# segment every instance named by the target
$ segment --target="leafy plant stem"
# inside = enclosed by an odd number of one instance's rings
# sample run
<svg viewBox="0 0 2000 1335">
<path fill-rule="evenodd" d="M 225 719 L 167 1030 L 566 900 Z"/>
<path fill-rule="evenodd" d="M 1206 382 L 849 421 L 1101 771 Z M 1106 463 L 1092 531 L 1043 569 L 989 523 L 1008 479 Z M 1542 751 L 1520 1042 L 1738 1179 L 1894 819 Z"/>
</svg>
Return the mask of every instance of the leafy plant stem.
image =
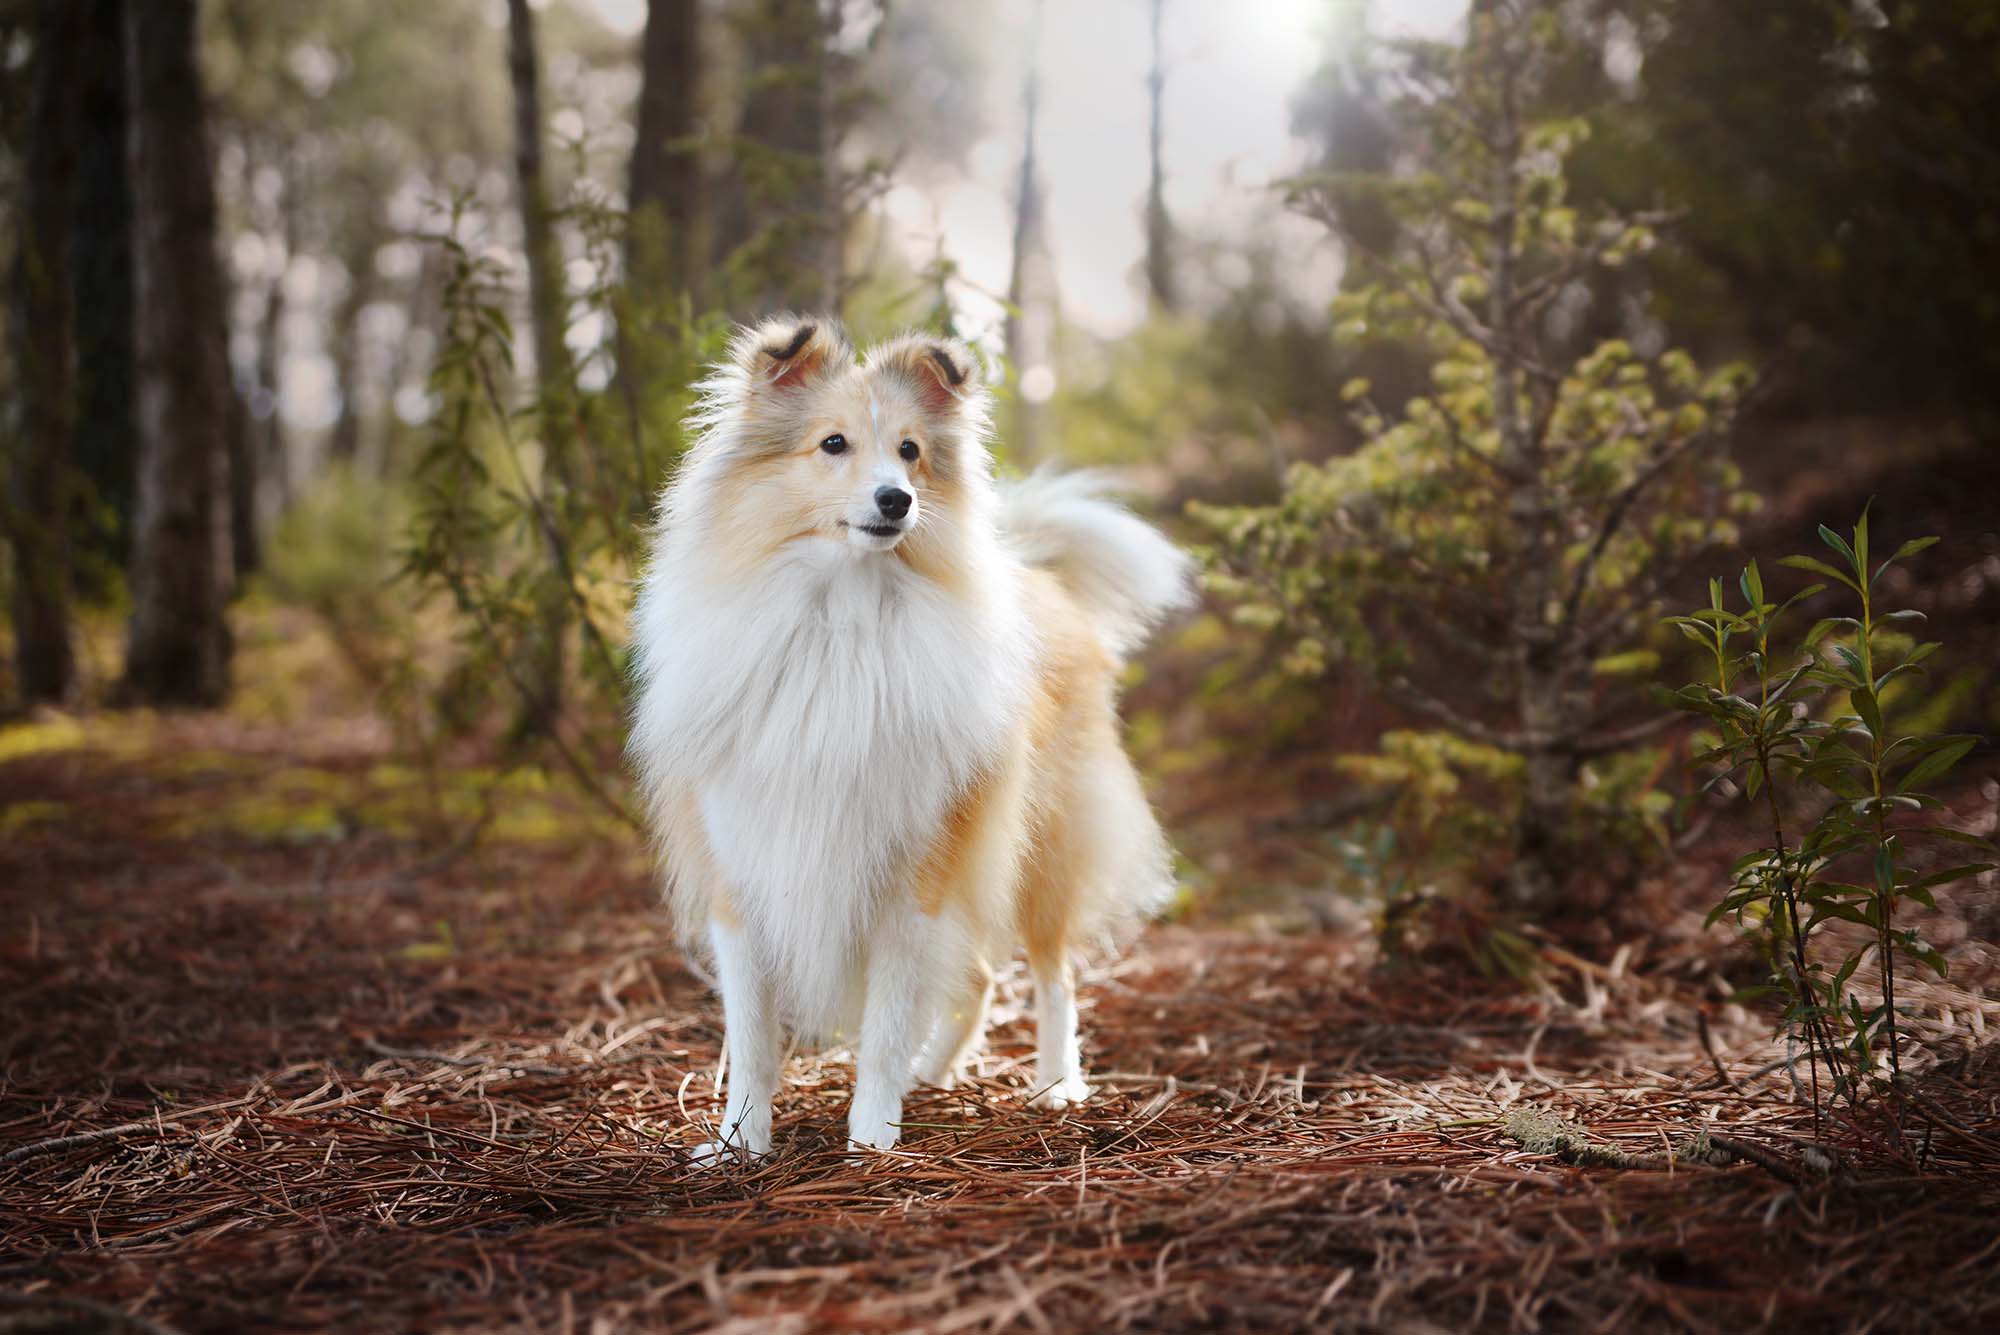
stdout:
<svg viewBox="0 0 2000 1335">
<path fill-rule="evenodd" d="M 1769 729 L 1766 725 L 1771 702 L 1768 656 L 1770 622 L 1760 607 L 1755 608 L 1760 695 L 1758 725 L 1753 733 L 1756 763 L 1760 772 L 1772 829 L 1771 853 L 1776 865 L 1797 996 L 1804 998 L 1808 1041 L 1808 1061 L 1816 1139 L 1822 1132 L 1822 1104 L 1818 1074 L 1821 1059 L 1833 1063 L 1835 1050 L 1819 1007 L 1808 966 L 1805 931 L 1799 911 L 1796 878 L 1773 779 Z M 1726 693 L 1729 687 L 1727 661 L 1718 635 L 1717 659 L 1719 688 Z"/>
</svg>

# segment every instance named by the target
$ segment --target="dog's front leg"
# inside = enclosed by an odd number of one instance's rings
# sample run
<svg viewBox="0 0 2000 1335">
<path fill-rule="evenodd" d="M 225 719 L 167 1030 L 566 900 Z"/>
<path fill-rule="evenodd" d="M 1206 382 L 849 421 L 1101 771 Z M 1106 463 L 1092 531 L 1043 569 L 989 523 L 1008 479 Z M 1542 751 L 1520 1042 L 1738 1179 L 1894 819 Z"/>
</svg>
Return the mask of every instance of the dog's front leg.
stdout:
<svg viewBox="0 0 2000 1335">
<path fill-rule="evenodd" d="M 850 1111 L 849 1148 L 889 1149 L 899 1140 L 903 1098 L 912 1085 L 914 1061 L 930 1030 L 933 1017 L 932 980 L 937 923 L 912 905 L 895 910 L 870 952 L 854 1096 Z"/>
<path fill-rule="evenodd" d="M 771 986 L 740 928 L 711 923 L 710 934 L 725 1017 L 726 1095 L 720 1138 L 700 1147 L 696 1158 L 707 1161 L 735 1151 L 761 1157 L 771 1148 L 772 1107 L 783 1057 L 782 1032 Z"/>
</svg>

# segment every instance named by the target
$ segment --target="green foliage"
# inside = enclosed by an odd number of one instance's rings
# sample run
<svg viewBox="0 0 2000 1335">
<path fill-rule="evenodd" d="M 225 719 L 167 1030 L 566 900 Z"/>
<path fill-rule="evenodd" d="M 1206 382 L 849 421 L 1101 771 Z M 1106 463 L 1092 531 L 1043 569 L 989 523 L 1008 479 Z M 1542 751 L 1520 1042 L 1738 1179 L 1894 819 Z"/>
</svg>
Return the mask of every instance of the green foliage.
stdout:
<svg viewBox="0 0 2000 1335">
<path fill-rule="evenodd" d="M 1610 0 L 1587 22 L 1617 22 L 1644 64 L 1630 85 L 1612 86 L 1597 46 L 1576 76 L 1579 94 L 1605 103 L 1604 132 L 1581 155 L 1576 172 L 1619 200 L 1675 199 L 1693 210 L 1659 281 L 1669 320 L 1704 346 L 1786 346 L 1798 374 L 1787 383 L 1806 411 L 1879 411 L 1951 404 L 1989 410 L 2000 359 L 2000 311 L 1985 276 L 2000 268 L 2000 164 L 1989 128 L 2000 121 L 1994 71 L 2000 60 L 2000 11 L 1988 0 L 1888 0 L 1859 6 L 1843 0 Z"/>
<path fill-rule="evenodd" d="M 1783 999 L 1780 1027 L 1806 1047 L 1812 1066 L 1816 1115 L 1821 1110 L 1820 1067 L 1831 1076 L 1827 1096 L 1857 1106 L 1885 1053 L 1890 1082 L 1900 1074 L 1902 1048 L 1895 988 L 1899 959 L 1944 974 L 1946 961 L 1909 920 L 1909 909 L 1935 910 L 1934 890 L 1989 869 L 1992 863 L 1916 857 L 1942 843 L 1971 845 L 1978 856 L 1994 851 L 1986 842 L 1935 822 L 1929 814 L 1941 804 L 1923 789 L 1949 772 L 1977 741 L 1971 736 L 1895 730 L 1885 708 L 1893 687 L 1913 688 L 1939 644 L 1913 642 L 1899 630 L 1924 618 L 1912 610 L 1881 612 L 1874 593 L 1884 571 L 1936 542 L 1935 537 L 1909 541 L 1872 568 L 1866 511 L 1847 538 L 1820 526 L 1830 559 L 1790 556 L 1782 564 L 1824 577 L 1850 594 L 1859 614 L 1824 617 L 1809 628 L 1787 656 L 1774 648 L 1774 631 L 1788 612 L 1829 586 L 1816 583 L 1777 603 L 1768 596 L 1755 561 L 1737 581 L 1745 610 L 1728 611 L 1720 581 L 1711 580 L 1709 606 L 1668 621 L 1713 657 L 1714 682 L 1689 684 L 1674 694 L 1679 706 L 1708 720 L 1714 729 L 1694 763 L 1716 768 L 1710 787 L 1738 778 L 1748 800 L 1762 798 L 1770 820 L 1770 842 L 1735 863 L 1730 889 L 1709 917 L 1732 916 L 1755 934 L 1770 959 L 1772 986 Z M 1788 833 L 1779 789 L 1819 791 L 1828 799 L 1823 813 L 1800 833 Z M 1830 972 L 1815 945 L 1815 930 L 1833 923 L 1852 923 L 1866 934 L 1840 943 Z M 1880 975 L 1879 991 L 1868 997 L 1855 985 L 1856 973 L 1871 949 Z"/>
<path fill-rule="evenodd" d="M 513 294 L 507 269 L 464 235 L 466 210 L 460 203 L 447 230 L 435 239 L 447 259 L 441 342 L 429 383 L 436 407 L 431 438 L 416 466 L 415 504 L 403 574 L 419 589 L 445 592 L 459 621 L 462 664 L 453 681 L 505 680 L 523 711 L 521 724 L 606 806 L 625 815 L 619 796 L 604 786 L 623 736 L 626 621 L 654 498 L 684 443 L 680 427 L 697 367 L 719 354 L 723 326 L 717 318 L 628 320 L 629 339 L 646 338 L 647 384 L 618 383 L 611 345 L 600 344 L 571 359 L 566 381 L 543 384 L 538 400 L 518 408 L 509 400 L 514 368 Z M 609 328 L 625 294 L 607 277 L 622 236 L 622 216 L 586 194 L 569 203 L 560 217 L 583 239 L 585 258 L 598 278 L 578 293 L 571 320 Z M 556 712 L 541 709 L 548 685 L 536 675 L 552 659 L 568 668 Z M 549 635 L 560 636 L 563 652 L 548 654 Z"/>
<path fill-rule="evenodd" d="M 1558 308 L 1650 250 L 1665 214 L 1618 215 L 1571 201 L 1563 164 L 1591 127 L 1577 118 L 1530 121 L 1524 112 L 1567 41 L 1552 6 L 1501 3 L 1476 18 L 1464 49 L 1407 45 L 1401 75 L 1410 92 L 1392 109 L 1424 146 L 1421 165 L 1383 174 L 1326 173 L 1292 183 L 1292 202 L 1335 230 L 1360 276 L 1335 302 L 1336 343 L 1400 342 L 1430 359 L 1429 381 L 1401 404 L 1380 403 L 1364 378 L 1343 388 L 1362 444 L 1350 453 L 1291 467 L 1276 505 L 1193 508 L 1216 535 L 1211 588 L 1238 601 L 1238 622 L 1270 635 L 1284 670 L 1307 680 L 1337 670 L 1365 674 L 1402 706 L 1520 764 L 1498 809 L 1514 809 L 1507 880 L 1517 909 L 1544 909 L 1605 844 L 1658 820 L 1643 764 L 1610 763 L 1622 782 L 1579 801 L 1588 757 L 1617 756 L 1657 721 L 1633 717 L 1645 704 L 1646 632 L 1661 589 L 1702 553 L 1736 538 L 1734 515 L 1755 505 L 1723 451 L 1751 377 L 1741 365 L 1706 370 L 1680 349 L 1641 347 L 1641 334 L 1570 347 Z M 1376 202 L 1395 220 L 1393 249 L 1377 251 L 1350 225 L 1357 196 Z"/>
</svg>

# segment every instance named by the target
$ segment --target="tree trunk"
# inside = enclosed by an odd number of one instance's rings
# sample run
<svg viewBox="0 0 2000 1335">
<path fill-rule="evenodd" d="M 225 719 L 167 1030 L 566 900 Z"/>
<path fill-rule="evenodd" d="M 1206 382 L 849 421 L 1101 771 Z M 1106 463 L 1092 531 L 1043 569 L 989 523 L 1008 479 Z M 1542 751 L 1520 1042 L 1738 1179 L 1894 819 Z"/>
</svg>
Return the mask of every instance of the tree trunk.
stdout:
<svg viewBox="0 0 2000 1335">
<path fill-rule="evenodd" d="M 642 308 L 653 309 L 685 292 L 699 305 L 702 274 L 698 231 L 703 198 L 700 155 L 688 143 L 699 131 L 700 7 L 696 0 L 651 0 L 642 46 L 642 82 L 630 169 L 626 263 L 632 297 Z"/>
<path fill-rule="evenodd" d="M 227 386 L 225 426 L 224 481 L 228 522 L 229 569 L 232 592 L 261 566 L 261 550 L 256 511 L 257 461 L 252 441 L 249 405 L 242 390 L 237 386 L 227 358 L 228 332 L 226 321 L 222 332 Z"/>
<path fill-rule="evenodd" d="M 133 200 L 127 155 L 128 113 L 125 26 L 122 0 L 73 0 L 92 53 L 77 71 L 78 127 L 72 257 L 77 381 L 76 400 L 75 465 L 104 519 L 71 535 L 79 550 L 88 549 L 100 559 L 79 567 L 80 584 L 87 597 L 109 596 L 107 572 L 124 568 L 128 561 L 139 450 L 136 424 Z"/>
<path fill-rule="evenodd" d="M 351 245 L 341 260 L 347 275 L 347 288 L 333 314 L 330 336 L 335 384 L 341 405 L 328 439 L 328 458 L 352 467 L 361 452 L 363 425 L 361 406 L 362 344 L 360 321 L 363 310 L 376 297 L 377 281 L 374 259 L 377 246 L 373 215 L 357 222 L 358 231 L 350 238 Z"/>
<path fill-rule="evenodd" d="M 275 514 L 284 515 L 294 502 L 294 487 L 281 406 L 284 328 L 286 308 L 285 265 L 268 282 L 258 332 L 258 350 L 252 415 L 259 478 L 267 480 Z M 291 176 L 280 167 L 282 183 L 279 205 L 279 221 L 286 267 L 297 250 L 295 189 Z"/>
<path fill-rule="evenodd" d="M 216 527 L 228 523 L 220 504 L 229 388 L 223 342 L 222 281 L 215 248 L 217 215 L 196 49 L 196 0 L 144 0 L 126 8 L 131 170 L 134 199 L 139 462 L 137 512 L 130 574 L 133 610 L 125 680 L 132 697 L 152 704 L 217 704 L 227 691 L 229 646 Z"/>
<path fill-rule="evenodd" d="M 817 226 L 818 308 L 837 319 L 842 318 L 846 292 L 846 253 L 849 221 L 848 186 L 839 157 L 846 117 L 835 70 L 834 51 L 844 19 L 844 5 L 838 0 L 820 4 L 820 30 L 811 65 L 818 105 L 816 119 L 821 216 Z"/>
<path fill-rule="evenodd" d="M 75 415 L 70 230 L 73 205 L 76 72 L 82 53 L 81 15 L 62 0 L 42 0 L 35 13 L 33 126 L 27 144 L 14 280 L 15 296 L 10 330 L 18 376 L 18 430 L 3 513 L 16 564 L 11 604 L 21 696 L 28 702 L 60 700 L 73 688 L 74 661 L 70 639 L 71 561 L 69 541 L 70 477 Z"/>
<path fill-rule="evenodd" d="M 539 583 L 536 640 L 528 648 L 531 659 L 525 673 L 533 691 L 516 726 L 519 731 L 554 731 L 561 704 L 565 633 L 569 595 L 557 533 L 546 530 L 563 511 L 569 478 L 568 437 L 569 360 L 565 343 L 565 303 L 542 164 L 538 61 L 533 15 L 526 0 L 509 0 L 510 71 L 514 95 L 517 181 L 530 290 L 530 318 L 538 381 L 539 431 L 543 452 L 542 492 L 548 567 Z"/>
<path fill-rule="evenodd" d="M 508 0 L 510 69 L 513 90 L 517 185 L 523 229 L 523 244 L 529 275 L 532 336 L 537 373 L 545 400 L 552 389 L 568 385 L 568 355 L 564 341 L 566 305 L 543 168 L 541 135 L 542 117 L 534 15 L 527 0 Z M 553 441 L 544 441 L 554 460 L 555 448 Z"/>
<path fill-rule="evenodd" d="M 1551 908 L 1571 869 L 1564 864 L 1575 761 L 1568 753 L 1539 748 L 1524 755 L 1524 787 L 1516 834 L 1516 858 L 1508 878 L 1509 899 L 1515 910 L 1530 914 Z M 1567 731 L 1565 692 L 1559 664 L 1549 660 L 1552 656 L 1532 649 L 1523 656 L 1516 704 L 1522 731 L 1545 738 Z"/>
<path fill-rule="evenodd" d="M 1177 308 L 1177 294 L 1171 256 L 1172 231 L 1164 200 L 1163 141 L 1163 103 L 1164 73 L 1161 31 L 1165 0 L 1151 0 L 1150 13 L 1152 65 L 1147 79 L 1150 109 L 1149 146 L 1150 174 L 1145 217 L 1146 249 L 1145 270 L 1151 304 L 1157 310 L 1170 313 Z"/>
<path fill-rule="evenodd" d="M 1033 462 L 1039 453 L 1039 403 L 1032 403 L 1021 393 L 1023 374 L 1047 349 L 1031 346 L 1030 329 L 1030 304 L 1039 295 L 1036 270 L 1039 265 L 1046 278 L 1046 258 L 1043 251 L 1043 204 L 1037 164 L 1037 141 L 1040 82 L 1039 58 L 1042 4 L 1037 0 L 1032 13 L 1022 97 L 1024 125 L 1012 234 L 1012 253 L 1003 339 L 1015 390 L 1008 446 L 1015 460 L 1023 465 Z"/>
<path fill-rule="evenodd" d="M 734 24 L 743 35 L 747 58 L 747 81 L 736 136 L 744 144 L 734 154 L 734 168 L 720 188 L 715 217 L 716 253 L 733 282 L 727 297 L 747 315 L 809 305 L 823 295 L 822 247 L 828 202 L 823 160 L 821 87 L 826 74 L 819 0 L 750 0 L 737 8 Z"/>
<path fill-rule="evenodd" d="M 1550 576 L 1560 551 L 1555 523 L 1556 505 L 1548 459 L 1520 395 L 1529 362 L 1521 349 L 1530 342 L 1516 306 L 1519 186 L 1516 170 L 1524 145 L 1520 86 L 1522 53 L 1507 44 L 1512 34 L 1503 22 L 1486 39 L 1500 44 L 1497 50 L 1499 117 L 1495 130 L 1491 171 L 1490 275 L 1487 323 L 1494 341 L 1494 412 L 1502 456 L 1517 480 L 1507 501 L 1517 570 L 1508 611 L 1516 673 L 1516 707 L 1520 730 L 1534 741 L 1524 755 L 1524 788 L 1516 832 L 1516 855 L 1506 881 L 1510 907 L 1523 914 L 1543 913 L 1555 903 L 1570 869 L 1563 864 L 1575 757 L 1548 747 L 1548 740 L 1567 731 L 1566 652 L 1549 617 L 1554 591 Z"/>
</svg>

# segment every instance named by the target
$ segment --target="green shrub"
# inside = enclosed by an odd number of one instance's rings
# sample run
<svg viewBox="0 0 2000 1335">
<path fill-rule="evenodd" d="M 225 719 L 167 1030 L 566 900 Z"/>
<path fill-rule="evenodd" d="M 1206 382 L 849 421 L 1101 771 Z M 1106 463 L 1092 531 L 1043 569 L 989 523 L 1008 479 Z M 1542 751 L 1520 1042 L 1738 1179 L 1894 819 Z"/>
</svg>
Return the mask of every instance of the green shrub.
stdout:
<svg viewBox="0 0 2000 1335">
<path fill-rule="evenodd" d="M 1422 141 L 1421 165 L 1386 176 L 1322 175 L 1293 183 L 1293 202 L 1331 226 L 1361 280 L 1336 299 L 1336 341 L 1397 340 L 1431 359 L 1429 383 L 1400 405 L 1378 405 L 1366 380 L 1346 386 L 1361 444 L 1350 454 L 1291 467 L 1276 505 L 1194 508 L 1216 534 L 1211 587 L 1238 602 L 1237 621 L 1274 639 L 1284 669 L 1304 679 L 1335 671 L 1359 674 L 1456 741 L 1510 759 L 1483 776 L 1491 855 L 1459 862 L 1505 887 L 1510 912 L 1543 913 L 1607 870 L 1607 858 L 1644 848 L 1661 803 L 1647 779 L 1660 765 L 1632 748 L 1669 719 L 1648 715 L 1649 635 L 1662 591 L 1705 552 L 1735 539 L 1734 515 L 1754 505 L 1725 451 L 1750 375 L 1738 365 L 1705 372 L 1682 350 L 1643 351 L 1622 337 L 1574 343 L 1550 319 L 1553 306 L 1649 251 L 1663 217 L 1594 212 L 1569 201 L 1563 160 L 1589 131 L 1580 119 L 1532 122 L 1525 116 L 1567 39 L 1553 7 L 1520 4 L 1477 13 L 1464 48 L 1410 48 L 1402 74 L 1413 91 L 1396 109 Z M 1386 211 L 1398 221 L 1391 249 L 1375 251 L 1345 221 Z M 1419 857 L 1428 842 L 1411 826 L 1401 843 Z"/>
<path fill-rule="evenodd" d="M 1714 726 L 1694 763 L 1717 768 L 1708 786 L 1739 782 L 1746 799 L 1761 799 L 1770 823 L 1769 842 L 1735 862 L 1729 889 L 1709 918 L 1731 916 L 1755 936 L 1770 962 L 1770 991 L 1782 999 L 1780 1030 L 1807 1050 L 1816 1118 L 1836 1098 L 1856 1109 L 1870 1088 L 1894 1087 L 1903 1063 L 1896 988 L 1900 961 L 1944 974 L 1945 960 L 1922 936 L 1922 913 L 1935 910 L 1934 890 L 1986 870 L 1992 863 L 1960 862 L 1921 871 L 1916 855 L 1928 845 L 1958 843 L 1989 854 L 1992 846 L 1929 817 L 1940 804 L 1923 787 L 1944 776 L 1977 743 L 1975 737 L 1919 731 L 1900 733 L 1885 715 L 1885 696 L 1914 682 L 1939 644 L 1914 642 L 1899 630 L 1924 619 L 1915 611 L 1881 612 L 1873 596 L 1884 570 L 1936 542 L 1933 537 L 1906 542 L 1872 569 L 1866 512 L 1846 539 L 1822 525 L 1818 533 L 1835 560 L 1790 556 L 1783 564 L 1823 576 L 1851 595 L 1858 614 L 1819 619 L 1788 653 L 1776 646 L 1775 631 L 1790 611 L 1829 586 L 1817 583 L 1777 603 L 1768 598 L 1755 561 L 1739 577 L 1744 611 L 1727 610 L 1720 581 L 1711 581 L 1709 606 L 1669 621 L 1712 655 L 1714 680 L 1683 686 L 1673 698 Z M 1823 813 L 1802 829 L 1789 825 L 1780 792 L 1816 790 L 1827 799 Z M 1864 942 L 1840 944 L 1824 959 L 1822 925 L 1847 922 L 1865 930 Z M 1857 971 L 1871 950 L 1880 974 L 1880 988 L 1869 996 L 1854 984 Z"/>
</svg>

